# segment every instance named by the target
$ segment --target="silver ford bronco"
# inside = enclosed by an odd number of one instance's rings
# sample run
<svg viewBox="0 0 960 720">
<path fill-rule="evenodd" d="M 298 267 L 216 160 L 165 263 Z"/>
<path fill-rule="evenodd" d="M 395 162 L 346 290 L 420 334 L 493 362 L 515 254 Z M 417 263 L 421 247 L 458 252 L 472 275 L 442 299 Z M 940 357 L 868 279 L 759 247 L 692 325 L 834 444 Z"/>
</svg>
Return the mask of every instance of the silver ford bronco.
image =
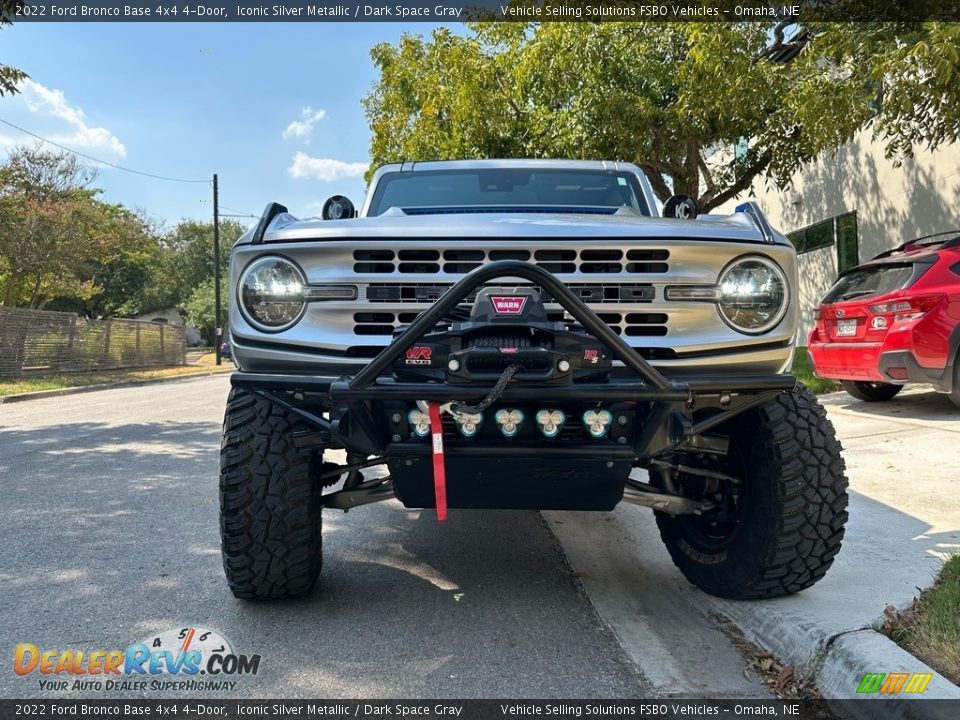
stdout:
<svg viewBox="0 0 960 720">
<path fill-rule="evenodd" d="M 236 364 L 224 425 L 220 482 L 222 552 L 228 584 L 238 598 L 280 598 L 308 594 L 321 571 L 321 512 L 396 498 L 407 508 L 434 508 L 442 520 L 448 508 L 612 511 L 621 501 L 652 508 L 670 556 L 689 581 L 710 594 L 731 598 L 767 598 L 804 590 L 822 578 L 840 547 L 847 515 L 847 479 L 834 429 L 814 396 L 788 374 L 798 325 L 796 252 L 751 202 L 729 215 L 700 214 L 688 196 L 671 197 L 661 212 L 643 171 L 627 163 L 538 160 L 411 162 L 378 169 L 359 212 L 341 195 L 326 201 L 322 220 L 298 220 L 274 202 L 233 248 L 230 267 L 229 330 Z M 388 473 L 365 477 L 362 470 L 383 465 Z"/>
</svg>

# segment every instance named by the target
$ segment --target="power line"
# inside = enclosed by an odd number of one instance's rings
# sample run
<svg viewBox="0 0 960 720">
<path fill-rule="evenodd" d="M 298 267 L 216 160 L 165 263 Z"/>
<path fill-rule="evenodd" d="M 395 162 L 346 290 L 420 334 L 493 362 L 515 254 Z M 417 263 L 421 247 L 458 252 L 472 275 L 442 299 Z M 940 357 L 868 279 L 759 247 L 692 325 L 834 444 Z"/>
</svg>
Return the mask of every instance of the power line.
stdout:
<svg viewBox="0 0 960 720">
<path fill-rule="evenodd" d="M 140 171 L 114 164 L 75 150 L 43 137 L 37 134 L 16 125 L 0 117 L 0 123 L 1 123 L 33 137 L 39 140 L 76 155 L 101 164 L 129 173 L 160 180 L 183 183 L 200 183 L 209 184 L 211 180 L 195 180 L 169 177 Z"/>
<path fill-rule="evenodd" d="M 220 208 L 227 210 L 233 213 L 237 213 L 239 217 L 260 217 L 249 213 L 248 213 L 238 209 L 226 206 L 221 203 Z"/>
</svg>

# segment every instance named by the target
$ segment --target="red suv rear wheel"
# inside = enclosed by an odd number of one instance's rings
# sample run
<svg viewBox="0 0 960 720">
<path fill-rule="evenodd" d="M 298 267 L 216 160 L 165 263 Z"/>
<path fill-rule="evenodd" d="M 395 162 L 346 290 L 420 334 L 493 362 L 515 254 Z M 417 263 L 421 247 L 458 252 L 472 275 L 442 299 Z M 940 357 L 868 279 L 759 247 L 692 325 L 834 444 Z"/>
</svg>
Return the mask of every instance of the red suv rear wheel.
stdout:
<svg viewBox="0 0 960 720">
<path fill-rule="evenodd" d="M 845 380 L 841 382 L 845 391 L 852 396 L 860 400 L 868 402 L 874 402 L 887 401 L 891 399 L 899 393 L 903 386 L 899 385 L 879 382 L 849 381 Z"/>
</svg>

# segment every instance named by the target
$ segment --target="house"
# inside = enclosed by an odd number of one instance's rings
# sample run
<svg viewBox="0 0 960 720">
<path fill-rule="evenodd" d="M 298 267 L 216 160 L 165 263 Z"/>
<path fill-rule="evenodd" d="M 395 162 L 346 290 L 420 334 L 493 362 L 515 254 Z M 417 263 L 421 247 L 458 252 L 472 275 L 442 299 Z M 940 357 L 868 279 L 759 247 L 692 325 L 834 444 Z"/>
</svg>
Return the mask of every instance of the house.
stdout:
<svg viewBox="0 0 960 720">
<path fill-rule="evenodd" d="M 169 309 L 141 314 L 133 319 L 144 321 L 162 323 L 177 326 L 185 326 L 184 319 L 174 307 Z M 191 327 L 185 327 L 185 336 L 187 346 L 196 346 L 203 345 L 203 339 L 198 329 Z"/>
</svg>

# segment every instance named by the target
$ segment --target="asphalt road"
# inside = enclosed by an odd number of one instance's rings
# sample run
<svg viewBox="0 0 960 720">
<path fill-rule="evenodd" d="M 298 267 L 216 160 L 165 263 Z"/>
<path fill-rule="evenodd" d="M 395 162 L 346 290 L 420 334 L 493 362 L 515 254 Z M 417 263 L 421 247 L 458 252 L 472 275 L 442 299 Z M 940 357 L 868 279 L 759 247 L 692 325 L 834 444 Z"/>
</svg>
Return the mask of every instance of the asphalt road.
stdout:
<svg viewBox="0 0 960 720">
<path fill-rule="evenodd" d="M 639 697 L 653 690 L 592 607 L 543 518 L 532 512 L 451 512 L 449 522 L 439 526 L 430 512 L 407 511 L 394 502 L 359 508 L 346 515 L 325 512 L 325 564 L 320 585 L 309 598 L 293 602 L 255 603 L 234 600 L 225 585 L 220 564 L 216 478 L 222 413 L 229 382 L 225 376 L 119 389 L 0 406 L 0 652 L 5 657 L 0 674 L 0 697 L 77 697 L 76 693 L 40 691 L 37 673 L 21 677 L 10 671 L 14 645 L 31 642 L 44 650 L 118 650 L 164 629 L 196 625 L 220 630 L 237 651 L 262 655 L 260 674 L 240 679 L 235 691 L 209 694 L 248 697 Z M 117 692 L 86 692 L 81 697 L 118 696 Z M 126 696 L 170 697 L 169 693 L 131 693 Z"/>
</svg>

